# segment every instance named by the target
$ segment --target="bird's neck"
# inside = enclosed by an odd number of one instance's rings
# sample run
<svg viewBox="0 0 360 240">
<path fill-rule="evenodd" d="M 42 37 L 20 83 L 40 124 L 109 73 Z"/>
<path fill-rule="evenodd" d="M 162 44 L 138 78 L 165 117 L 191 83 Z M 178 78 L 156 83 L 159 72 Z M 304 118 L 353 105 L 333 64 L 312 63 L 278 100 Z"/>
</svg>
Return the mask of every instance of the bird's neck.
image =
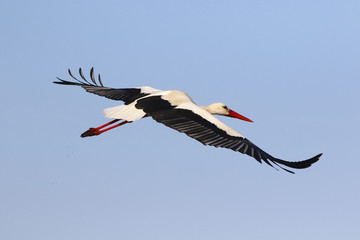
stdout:
<svg viewBox="0 0 360 240">
<path fill-rule="evenodd" d="M 212 103 L 211 105 L 205 106 L 199 106 L 208 112 L 212 114 L 216 114 L 212 106 Z"/>
</svg>

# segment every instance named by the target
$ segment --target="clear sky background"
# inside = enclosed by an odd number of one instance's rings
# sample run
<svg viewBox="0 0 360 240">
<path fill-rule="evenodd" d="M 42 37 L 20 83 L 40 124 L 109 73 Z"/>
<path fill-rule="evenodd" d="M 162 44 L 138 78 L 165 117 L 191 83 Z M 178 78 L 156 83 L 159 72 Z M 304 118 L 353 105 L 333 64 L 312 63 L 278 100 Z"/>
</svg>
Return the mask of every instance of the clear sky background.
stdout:
<svg viewBox="0 0 360 240">
<path fill-rule="evenodd" d="M 0 14 L 1 125 L 0 196 L 0 240 L 60 240 L 125 239 L 133 240 L 228 239 L 267 240 L 360 239 L 360 161 L 359 150 L 360 96 L 360 1 L 183 1 L 5 1 L 1 3 Z M 199 104 L 204 105 L 219 101 L 255 121 L 251 123 L 223 117 L 223 121 L 274 156 L 288 160 L 301 160 L 323 152 L 321 160 L 310 168 L 292 175 L 258 163 L 252 158 L 230 150 L 207 147 L 148 118 L 95 137 L 82 139 L 79 135 L 90 127 L 95 127 L 108 121 L 102 114 L 102 109 L 122 103 L 89 94 L 79 87 L 54 85 L 55 76 L 67 79 L 67 68 L 76 72 L 80 66 L 87 76 L 91 66 L 101 75 L 105 85 L 111 87 L 132 87 L 148 85 L 160 89 L 177 89 L 185 91 Z"/>
</svg>

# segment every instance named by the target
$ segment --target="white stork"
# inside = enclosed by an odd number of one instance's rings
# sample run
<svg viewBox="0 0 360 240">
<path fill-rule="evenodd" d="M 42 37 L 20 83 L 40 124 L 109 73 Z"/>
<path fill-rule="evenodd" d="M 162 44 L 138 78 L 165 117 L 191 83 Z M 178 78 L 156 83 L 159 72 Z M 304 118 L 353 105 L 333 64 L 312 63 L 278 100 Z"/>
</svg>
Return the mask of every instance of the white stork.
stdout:
<svg viewBox="0 0 360 240">
<path fill-rule="evenodd" d="M 231 149 L 248 155 L 256 159 L 260 163 L 264 162 L 273 167 L 272 163 L 284 170 L 291 173 L 293 172 L 281 166 L 282 165 L 290 168 L 301 169 L 309 167 L 318 160 L 322 154 L 319 154 L 309 159 L 295 162 L 287 161 L 276 158 L 265 152 L 243 136 L 212 115 L 219 115 L 232 117 L 251 122 L 251 120 L 241 115 L 230 109 L 224 103 L 216 103 L 206 106 L 199 106 L 184 92 L 176 90 L 163 91 L 146 86 L 133 88 L 112 88 L 104 87 L 99 73 L 98 78 L 98 84 L 95 79 L 93 67 L 90 72 L 90 78 L 92 82 L 87 81 L 80 67 L 79 72 L 82 80 L 76 79 L 69 69 L 68 71 L 70 75 L 76 82 L 67 81 L 59 78 L 53 83 L 67 85 L 75 85 L 80 86 L 88 92 L 114 100 L 124 101 L 124 105 L 108 108 L 104 110 L 105 117 L 116 119 L 97 128 L 91 128 L 82 134 L 81 137 L 85 137 L 97 135 L 119 126 L 150 116 L 156 121 L 185 134 L 194 139 L 206 145 Z M 115 125 L 114 123 L 120 120 L 126 120 Z"/>
</svg>

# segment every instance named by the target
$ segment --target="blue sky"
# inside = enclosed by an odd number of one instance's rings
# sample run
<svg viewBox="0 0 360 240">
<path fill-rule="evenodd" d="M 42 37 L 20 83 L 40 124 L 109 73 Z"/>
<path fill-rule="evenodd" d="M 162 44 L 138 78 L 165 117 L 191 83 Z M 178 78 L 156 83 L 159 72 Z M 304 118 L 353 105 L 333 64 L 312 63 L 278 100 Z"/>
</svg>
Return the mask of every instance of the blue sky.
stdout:
<svg viewBox="0 0 360 240">
<path fill-rule="evenodd" d="M 35 1 L 5 1 L 0 9 L 1 43 L 0 65 L 2 80 L 0 99 L 2 129 L 0 171 L 0 238 L 9 240 L 78 239 L 230 239 L 359 239 L 360 165 L 358 150 L 360 127 L 359 97 L 360 83 L 360 1 L 93 1 Z M 199 104 L 204 105 L 219 101 L 253 120 L 253 124 L 222 117 L 223 121 L 274 156 L 289 160 L 301 160 L 323 152 L 321 160 L 309 169 L 297 171 L 296 176 L 275 170 L 244 155 L 229 150 L 207 147 L 148 118 L 96 137 L 83 139 L 78 136 L 90 127 L 95 127 L 107 122 L 101 110 L 119 103 L 87 93 L 80 88 L 52 84 L 56 77 L 67 78 L 68 67 L 75 72 L 81 66 L 86 74 L 92 66 L 101 75 L 105 85 L 111 87 L 132 87 L 148 85 L 160 89 L 177 89 L 185 91 Z"/>
</svg>

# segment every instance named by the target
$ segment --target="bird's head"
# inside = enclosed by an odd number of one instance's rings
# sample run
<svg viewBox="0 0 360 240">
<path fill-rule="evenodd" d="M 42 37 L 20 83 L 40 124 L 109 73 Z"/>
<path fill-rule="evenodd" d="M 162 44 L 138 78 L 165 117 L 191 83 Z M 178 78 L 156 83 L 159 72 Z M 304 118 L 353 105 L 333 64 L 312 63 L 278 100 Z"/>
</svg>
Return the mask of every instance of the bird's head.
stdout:
<svg viewBox="0 0 360 240">
<path fill-rule="evenodd" d="M 253 121 L 245 117 L 234 111 L 230 109 L 223 103 L 215 103 L 204 107 L 209 113 L 219 115 L 231 117 L 246 121 L 250 122 L 254 122 Z"/>
</svg>

